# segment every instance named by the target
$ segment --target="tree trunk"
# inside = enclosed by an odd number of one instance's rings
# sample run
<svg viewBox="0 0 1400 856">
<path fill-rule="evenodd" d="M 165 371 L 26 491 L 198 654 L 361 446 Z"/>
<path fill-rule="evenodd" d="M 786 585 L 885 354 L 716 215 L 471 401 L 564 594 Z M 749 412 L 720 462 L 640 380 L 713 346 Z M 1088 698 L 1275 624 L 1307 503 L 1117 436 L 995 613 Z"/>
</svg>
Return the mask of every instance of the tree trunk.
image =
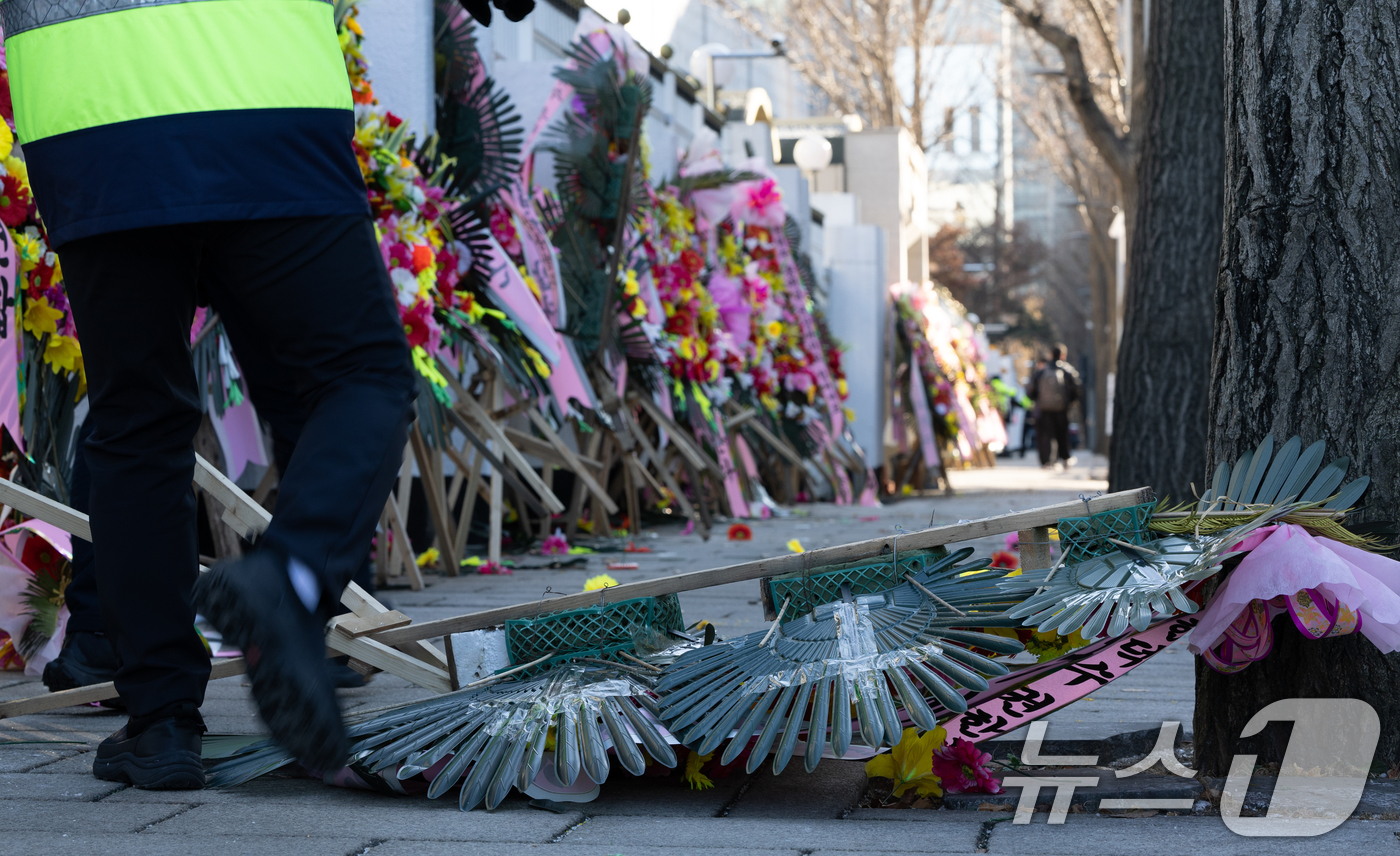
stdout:
<svg viewBox="0 0 1400 856">
<path fill-rule="evenodd" d="M 1211 340 L 1214 317 L 1214 288 L 1220 254 L 1223 181 L 1224 129 L 1222 0 L 1158 0 L 1152 4 L 1146 88 L 1139 116 L 1141 139 L 1135 218 L 1132 223 L 1124 327 L 1118 354 L 1110 467 L 1110 489 L 1116 491 L 1145 485 L 1178 502 L 1192 499 L 1191 482 L 1205 490 Z"/>
<path fill-rule="evenodd" d="M 1400 351 L 1400 148 L 1400 81 L 1393 62 L 1400 53 L 1400 10 L 1396 4 L 1333 0 L 1228 0 L 1225 40 L 1227 130 L 1224 235 L 1213 361 L 1209 463 L 1235 458 L 1271 431 L 1278 441 L 1300 433 L 1305 443 L 1325 438 L 1330 456 L 1350 456 L 1354 472 L 1374 479 L 1360 521 L 1390 518 L 1400 498 L 1400 372 L 1396 364 Z M 1198 662 L 1195 735 L 1198 768 L 1208 774 L 1224 774 L 1245 721 L 1266 704 L 1288 697 L 1352 697 L 1367 701 L 1380 716 L 1382 731 L 1375 762 L 1384 769 L 1400 759 L 1400 655 L 1383 655 L 1360 635 L 1304 642 L 1286 618 L 1273 626 L 1277 640 L 1271 656 L 1233 676 L 1216 675 Z M 1284 737 L 1257 746 L 1261 762 L 1280 759 Z"/>
</svg>

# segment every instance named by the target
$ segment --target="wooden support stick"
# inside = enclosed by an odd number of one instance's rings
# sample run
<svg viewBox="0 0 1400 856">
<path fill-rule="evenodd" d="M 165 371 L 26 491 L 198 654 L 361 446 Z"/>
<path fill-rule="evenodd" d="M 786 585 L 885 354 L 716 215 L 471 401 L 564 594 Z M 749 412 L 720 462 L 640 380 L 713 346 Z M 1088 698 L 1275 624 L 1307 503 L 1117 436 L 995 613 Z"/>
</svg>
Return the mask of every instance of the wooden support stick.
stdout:
<svg viewBox="0 0 1400 856">
<path fill-rule="evenodd" d="M 490 480 L 488 560 L 495 563 L 501 563 L 501 551 L 503 512 L 503 490 L 504 484 L 501 468 L 493 467 Z"/>
<path fill-rule="evenodd" d="M 683 428 L 671 418 L 667 416 L 655 402 L 645 395 L 638 395 L 637 400 L 643 410 L 662 428 L 670 434 L 676 447 L 691 465 L 699 470 L 707 471 L 719 478 L 723 475 L 717 462 L 704 453 L 699 446 Z"/>
<path fill-rule="evenodd" d="M 894 535 L 875 539 L 754 561 L 726 567 L 623 584 L 609 589 L 609 601 L 685 592 L 730 583 L 784 575 L 810 569 L 853 561 L 894 552 Z M 1055 525 L 1061 518 L 1083 516 L 1086 506 L 1080 499 L 1049 506 L 897 535 L 900 551 L 924 549 L 1008 532 Z M 496 626 L 508 619 L 535 615 L 539 608 L 538 600 L 419 624 L 379 634 L 375 637 L 389 644 Z M 1123 508 L 1149 501 L 1151 488 L 1138 488 L 1089 499 L 1089 514 Z M 562 611 L 592 605 L 598 600 L 595 591 L 564 596 L 550 602 L 551 611 Z"/>
<path fill-rule="evenodd" d="M 589 463 L 595 468 L 601 468 L 601 461 L 585 461 L 571 450 L 549 423 L 547 419 L 535 409 L 530 409 L 527 414 L 533 424 L 549 444 L 565 460 L 565 465 L 575 473 L 591 493 L 600 499 L 610 513 L 616 513 L 619 509 L 590 470 Z M 590 456 L 597 454 L 595 450 Z M 606 477 L 605 471 L 601 476 Z"/>
<path fill-rule="evenodd" d="M 435 458 L 416 422 L 410 430 L 410 443 L 417 459 L 423 488 L 436 534 L 436 541 L 442 554 L 440 565 L 449 576 L 456 576 L 460 571 L 460 565 L 455 552 L 455 534 L 442 482 L 438 476 L 438 469 L 434 464 Z"/>
<path fill-rule="evenodd" d="M 390 570 L 395 562 L 399 563 L 402 567 L 404 575 L 408 577 L 411 590 L 418 591 L 422 589 L 424 584 L 404 523 L 397 506 L 391 499 L 386 504 L 385 513 L 389 520 L 394 539 L 394 547 L 391 557 Z"/>
<path fill-rule="evenodd" d="M 640 533 L 640 508 L 639 491 L 641 487 L 638 479 L 634 474 L 634 469 L 641 470 L 641 466 L 631 454 L 624 455 L 623 481 L 628 517 L 627 526 L 629 534 L 634 536 Z"/>
<path fill-rule="evenodd" d="M 455 552 L 460 557 L 464 554 L 482 481 L 482 468 L 484 457 L 480 454 L 475 454 L 472 460 L 462 503 L 462 508 L 456 530 Z M 463 467 L 464 462 L 460 458 L 455 460 L 459 468 Z"/>
<path fill-rule="evenodd" d="M 743 420 L 747 427 L 751 428 L 773 449 L 795 466 L 801 467 L 803 462 L 801 455 L 785 440 L 775 434 L 763 424 L 761 419 L 749 417 Z M 749 409 L 748 413 L 755 413 Z M 736 423 L 741 420 L 736 419 Z"/>
<path fill-rule="evenodd" d="M 1053 565 L 1049 525 L 1035 525 L 1031 528 L 1023 528 L 1018 531 L 1018 551 L 1022 570 L 1037 570 L 1049 568 Z"/>
<path fill-rule="evenodd" d="M 540 520 L 540 537 L 542 541 L 548 538 L 551 534 L 552 519 L 550 515 L 546 514 Z M 550 464 L 545 464 L 543 468 L 542 477 L 547 486 L 553 489 L 554 475 L 554 466 Z"/>
<path fill-rule="evenodd" d="M 119 697 L 112 681 L 82 687 L 4 702 L 0 702 L 0 719 L 9 718 L 48 711 L 70 706 L 92 703 Z M 212 660 L 210 681 L 242 674 L 246 671 L 246 661 L 241 657 Z"/>
<path fill-rule="evenodd" d="M 622 417 L 640 447 L 645 459 L 649 459 L 653 468 L 661 475 L 669 492 L 675 499 L 682 513 L 691 519 L 704 540 L 708 540 L 709 534 L 708 525 L 696 511 L 675 480 L 670 470 L 639 426 L 626 410 L 621 410 Z"/>
<path fill-rule="evenodd" d="M 564 513 L 565 507 L 555 494 L 546 486 L 522 455 L 509 441 L 501 428 L 475 398 L 471 396 L 450 371 L 445 374 L 458 400 L 452 410 L 482 430 L 487 438 L 498 444 L 499 454 L 508 461 L 536 494 L 551 513 Z"/>
</svg>

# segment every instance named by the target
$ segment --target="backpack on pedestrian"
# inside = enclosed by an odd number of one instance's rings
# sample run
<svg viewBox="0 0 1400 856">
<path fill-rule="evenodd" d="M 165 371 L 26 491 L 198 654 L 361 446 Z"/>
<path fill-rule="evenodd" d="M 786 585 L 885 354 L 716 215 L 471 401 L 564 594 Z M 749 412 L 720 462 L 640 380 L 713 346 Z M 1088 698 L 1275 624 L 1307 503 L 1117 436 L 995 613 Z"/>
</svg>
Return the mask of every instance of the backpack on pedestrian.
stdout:
<svg viewBox="0 0 1400 856">
<path fill-rule="evenodd" d="M 1069 379 L 1065 370 L 1058 363 L 1046 367 L 1038 374 L 1036 385 L 1036 402 L 1042 410 L 1057 412 L 1066 410 L 1070 403 L 1071 396 Z"/>
</svg>

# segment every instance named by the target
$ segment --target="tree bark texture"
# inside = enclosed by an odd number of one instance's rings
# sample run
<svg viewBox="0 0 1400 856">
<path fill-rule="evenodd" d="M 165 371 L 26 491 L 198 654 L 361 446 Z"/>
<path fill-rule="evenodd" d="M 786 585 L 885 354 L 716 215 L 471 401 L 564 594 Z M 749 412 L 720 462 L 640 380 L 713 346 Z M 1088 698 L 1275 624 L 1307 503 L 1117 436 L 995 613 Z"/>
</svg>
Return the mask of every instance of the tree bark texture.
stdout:
<svg viewBox="0 0 1400 856">
<path fill-rule="evenodd" d="M 1209 463 L 1234 459 L 1271 431 L 1279 442 L 1299 433 L 1305 443 L 1325 438 L 1330 456 L 1350 456 L 1354 474 L 1374 479 L 1359 520 L 1391 519 L 1400 496 L 1400 370 L 1400 198 L 1400 82 L 1395 63 L 1400 54 L 1400 8 L 1394 0 L 1227 0 L 1225 47 L 1227 129 L 1224 234 L 1213 359 Z M 1383 727 L 1375 761 L 1387 767 L 1400 759 L 1400 655 L 1383 655 L 1360 635 L 1317 642 L 1303 641 L 1286 618 L 1275 622 L 1276 646 L 1269 657 L 1232 676 L 1217 675 L 1198 661 L 1195 734 L 1198 767 L 1208 774 L 1223 775 L 1247 718 L 1272 701 L 1290 697 L 1353 697 L 1373 705 Z M 1259 745 L 1260 762 L 1280 759 L 1286 736 Z"/>
<path fill-rule="evenodd" d="M 1152 5 L 1144 99 L 1138 119 L 1141 143 L 1123 332 L 1118 355 L 1110 468 L 1110 490 L 1147 486 L 1178 502 L 1192 499 L 1192 481 L 1204 491 L 1215 284 L 1220 256 L 1224 163 L 1223 0 L 1157 0 Z"/>
</svg>

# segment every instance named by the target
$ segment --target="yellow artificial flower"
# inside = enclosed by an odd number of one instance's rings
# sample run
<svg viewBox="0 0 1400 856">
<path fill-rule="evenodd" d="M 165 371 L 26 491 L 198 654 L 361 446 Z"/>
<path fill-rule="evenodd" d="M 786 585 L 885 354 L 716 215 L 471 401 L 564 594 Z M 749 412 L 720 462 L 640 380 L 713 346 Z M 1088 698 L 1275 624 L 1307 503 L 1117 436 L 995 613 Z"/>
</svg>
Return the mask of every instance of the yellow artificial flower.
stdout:
<svg viewBox="0 0 1400 856">
<path fill-rule="evenodd" d="M 846 378 L 840 378 L 837 382 L 837 390 L 839 395 L 844 399 L 848 394 L 848 386 Z"/>
<path fill-rule="evenodd" d="M 798 539 L 792 539 L 787 542 L 786 546 L 789 551 L 793 553 L 803 553 L 804 549 L 801 543 Z"/>
<path fill-rule="evenodd" d="M 692 789 L 699 790 L 709 789 L 714 787 L 712 780 L 700 771 L 700 767 L 714 757 L 713 752 L 704 755 L 691 751 L 688 757 L 684 774 L 685 779 Z"/>
<path fill-rule="evenodd" d="M 440 552 L 435 548 L 430 547 L 416 557 L 416 565 L 421 568 L 436 564 L 440 558 Z"/>
<path fill-rule="evenodd" d="M 417 346 L 412 349 L 412 358 L 415 366 L 421 374 L 436 386 L 446 388 L 448 384 L 446 379 L 437 368 L 433 360 L 422 346 Z"/>
<path fill-rule="evenodd" d="M 629 269 L 626 273 L 624 285 L 624 293 L 628 296 L 637 296 L 640 291 L 637 275 L 635 270 Z"/>
<path fill-rule="evenodd" d="M 542 295 L 536 280 L 528 273 L 526 267 L 522 264 L 519 269 L 523 279 L 534 296 L 538 300 L 542 300 Z"/>
<path fill-rule="evenodd" d="M 589 578 L 585 582 L 585 592 L 592 591 L 596 591 L 619 585 L 618 581 L 607 574 L 603 574 Z"/>
<path fill-rule="evenodd" d="M 27 233 L 12 232 L 21 261 L 21 272 L 27 272 L 33 269 L 46 252 L 41 241 Z"/>
<path fill-rule="evenodd" d="M 775 339 L 781 336 L 783 332 L 783 324 L 779 321 L 775 320 L 769 322 L 766 327 L 766 332 L 769 338 L 773 338 Z"/>
<path fill-rule="evenodd" d="M 538 351 L 526 345 L 525 348 L 527 355 L 531 357 L 533 364 L 538 375 L 543 378 L 549 378 L 552 372 L 549 364 Z"/>
<path fill-rule="evenodd" d="M 717 360 L 711 359 L 704 363 L 704 368 L 707 374 L 707 379 L 712 383 L 719 381 L 722 366 Z"/>
<path fill-rule="evenodd" d="M 5 126 L 0 129 L 0 160 L 9 158 L 14 142 L 14 136 L 7 123 L 0 123 Z"/>
<path fill-rule="evenodd" d="M 855 423 L 857 418 L 856 414 L 850 407 L 843 407 L 843 412 L 845 417 L 845 421 L 849 423 Z"/>
<path fill-rule="evenodd" d="M 1088 645 L 1089 641 L 1083 638 L 1079 630 L 1067 637 L 1061 636 L 1052 630 L 1043 632 L 1036 632 L 1026 643 L 1026 651 L 1036 655 L 1039 663 L 1044 663 L 1057 658 L 1071 651 Z"/>
<path fill-rule="evenodd" d="M 868 777 L 890 778 L 895 781 L 894 796 L 899 797 L 912 788 L 920 796 L 942 796 L 941 779 L 932 773 L 932 755 L 946 742 L 946 729 L 939 727 L 920 736 L 916 728 L 911 727 L 904 729 L 900 740 L 889 753 L 878 755 L 868 761 L 865 768 Z"/>
<path fill-rule="evenodd" d="M 30 187 L 29 175 L 26 162 L 12 156 L 3 157 L 3 165 L 6 173 L 19 179 L 24 187 Z"/>
<path fill-rule="evenodd" d="M 37 337 L 46 334 L 57 334 L 57 323 L 63 316 L 63 312 L 50 306 L 46 297 L 41 297 L 37 300 L 29 301 L 23 316 L 23 328 L 32 333 Z"/>
<path fill-rule="evenodd" d="M 346 18 L 345 24 L 348 29 L 356 35 L 362 37 L 364 36 L 364 32 L 362 28 L 358 23 L 353 15 Z"/>
<path fill-rule="evenodd" d="M 682 357 L 688 360 L 693 360 L 697 357 L 693 341 L 689 336 L 681 339 L 678 346 L 678 351 Z"/>
<path fill-rule="evenodd" d="M 81 352 L 77 340 L 67 336 L 53 335 L 48 341 L 43 358 L 53 369 L 56 374 L 61 371 L 70 373 L 81 370 Z"/>
<path fill-rule="evenodd" d="M 779 408 L 779 402 L 775 397 L 767 393 L 760 395 L 760 404 L 761 402 L 768 411 L 776 413 Z"/>
</svg>

